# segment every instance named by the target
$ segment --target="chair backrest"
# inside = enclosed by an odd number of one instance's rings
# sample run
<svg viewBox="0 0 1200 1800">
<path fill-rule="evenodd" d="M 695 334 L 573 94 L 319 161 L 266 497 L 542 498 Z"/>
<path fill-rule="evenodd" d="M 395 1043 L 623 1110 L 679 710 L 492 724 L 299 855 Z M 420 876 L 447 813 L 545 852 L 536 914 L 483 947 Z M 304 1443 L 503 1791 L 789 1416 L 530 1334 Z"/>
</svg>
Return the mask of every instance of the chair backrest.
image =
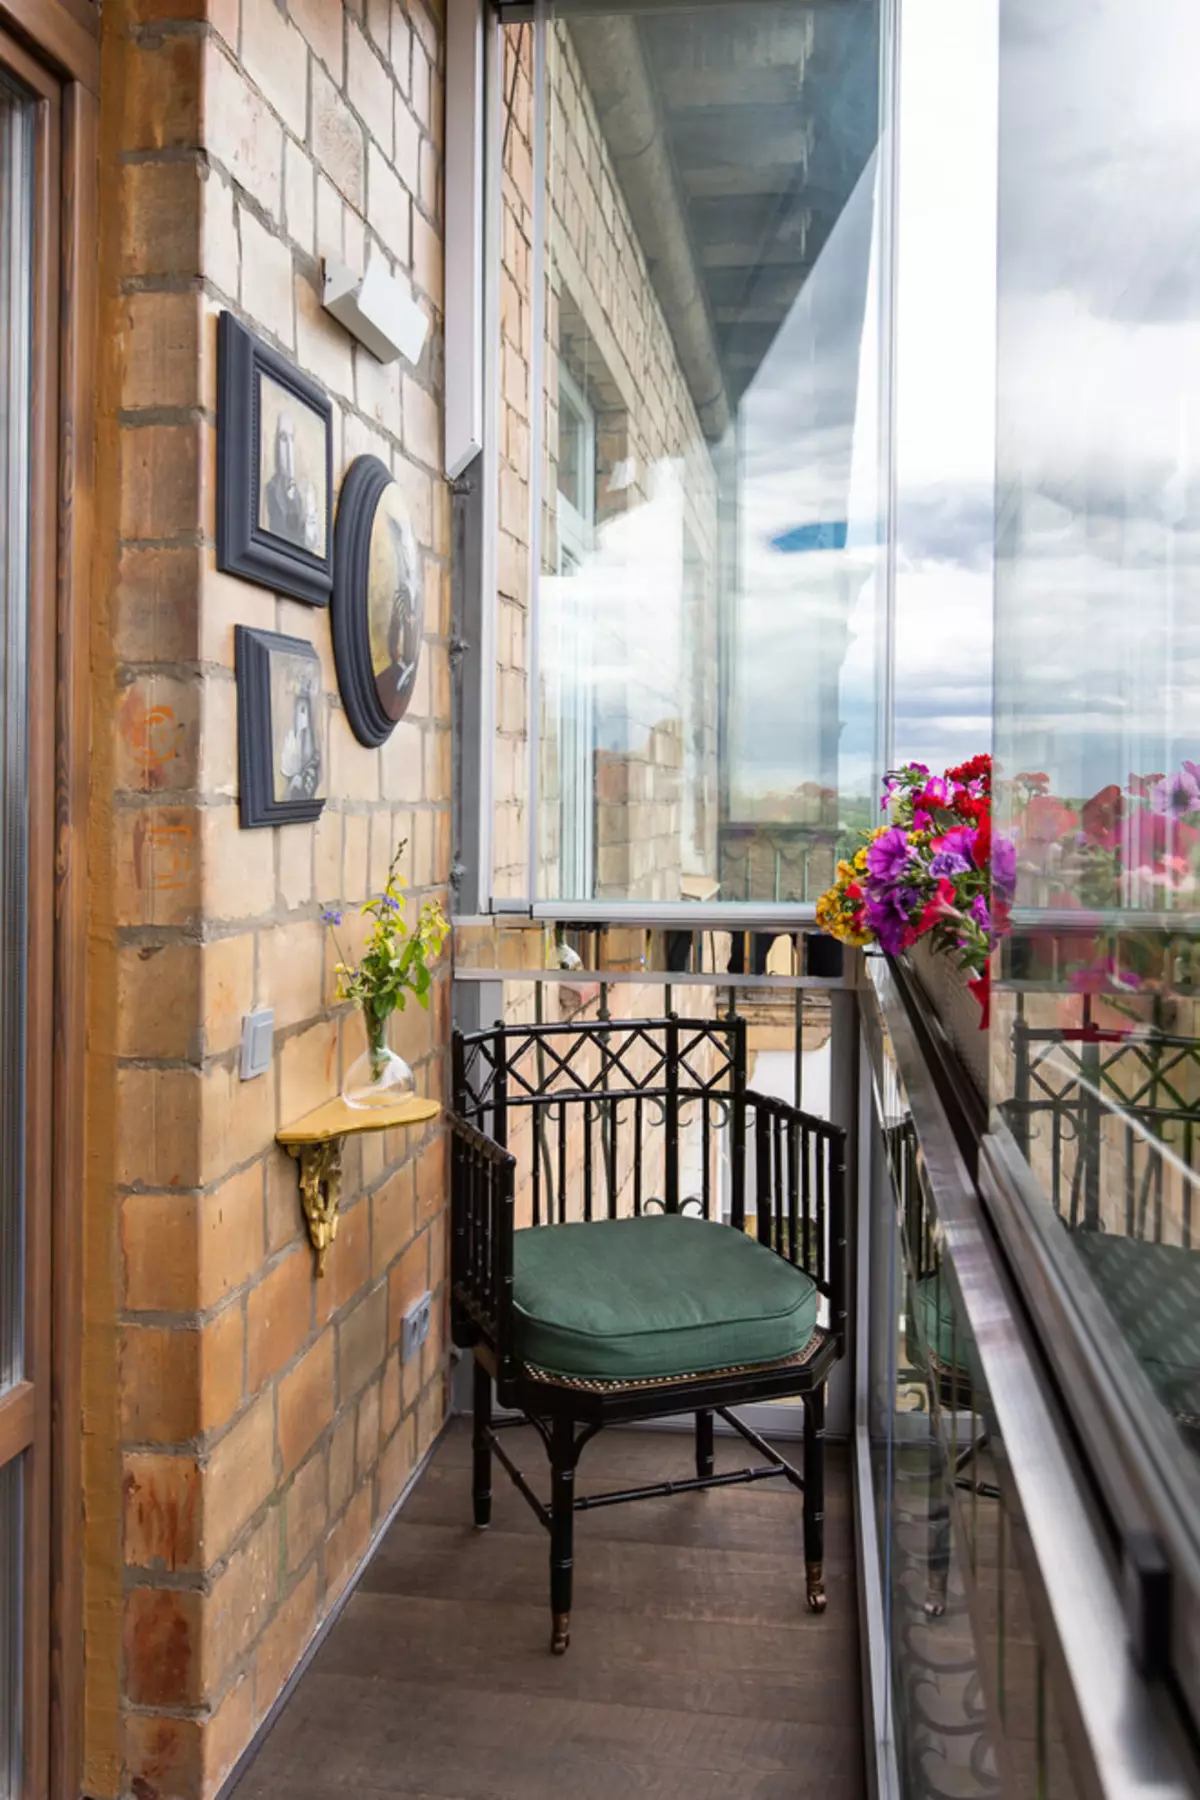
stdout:
<svg viewBox="0 0 1200 1800">
<path fill-rule="evenodd" d="M 656 1019 L 587 1021 L 575 1024 L 509 1025 L 453 1036 L 453 1088 L 455 1113 L 515 1156 L 518 1223 L 533 1225 L 638 1215 L 645 1210 L 696 1210 L 709 1219 L 726 1210 L 739 1225 L 745 1217 L 746 1026 L 740 1017 L 697 1021 L 670 1016 Z M 718 1189 L 718 1142 L 727 1133 L 729 1176 L 725 1208 Z"/>
<path fill-rule="evenodd" d="M 827 1324 L 844 1352 L 848 1301 L 845 1130 L 777 1099 L 752 1093 L 746 1087 L 746 1023 L 741 1017 L 689 1022 L 670 1016 L 651 1020 L 606 1020 L 567 1025 L 504 1025 L 453 1037 L 453 1288 L 456 1343 L 487 1342 L 494 1351 L 502 1396 L 516 1372 L 512 1346 L 513 1231 L 522 1227 L 690 1210 L 744 1230 L 747 1223 L 747 1145 L 753 1143 L 752 1222 L 757 1240 L 811 1275 L 827 1305 Z"/>
</svg>

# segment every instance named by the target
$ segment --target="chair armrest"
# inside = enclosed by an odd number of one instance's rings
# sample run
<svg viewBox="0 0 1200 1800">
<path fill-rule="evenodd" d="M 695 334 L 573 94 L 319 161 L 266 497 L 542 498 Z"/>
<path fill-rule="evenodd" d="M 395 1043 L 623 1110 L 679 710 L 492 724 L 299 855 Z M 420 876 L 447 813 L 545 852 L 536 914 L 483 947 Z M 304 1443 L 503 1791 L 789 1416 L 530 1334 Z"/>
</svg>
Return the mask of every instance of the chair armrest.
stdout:
<svg viewBox="0 0 1200 1800">
<path fill-rule="evenodd" d="M 805 1271 L 829 1302 L 830 1326 L 845 1351 L 849 1285 L 846 1178 L 846 1130 L 773 1097 L 747 1090 L 745 1103 L 754 1116 L 750 1131 L 757 1240 Z"/>
<path fill-rule="evenodd" d="M 451 1271 L 452 1329 L 455 1343 L 464 1349 L 483 1341 L 494 1353 L 497 1378 L 502 1387 L 516 1374 L 511 1349 L 515 1156 L 453 1112 L 448 1117 L 451 1136 Z"/>
</svg>

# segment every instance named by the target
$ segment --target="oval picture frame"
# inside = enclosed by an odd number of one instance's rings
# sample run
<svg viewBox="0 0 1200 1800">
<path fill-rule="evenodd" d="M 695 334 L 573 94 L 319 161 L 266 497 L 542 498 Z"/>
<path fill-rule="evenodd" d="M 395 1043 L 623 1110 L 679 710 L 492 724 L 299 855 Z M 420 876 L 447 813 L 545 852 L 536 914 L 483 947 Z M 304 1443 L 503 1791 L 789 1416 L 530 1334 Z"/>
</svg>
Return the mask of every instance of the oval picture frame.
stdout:
<svg viewBox="0 0 1200 1800">
<path fill-rule="evenodd" d="M 331 614 L 334 655 L 342 701 L 355 737 L 368 748 L 381 746 L 405 714 L 415 686 L 421 651 L 423 619 L 419 555 L 406 502 L 388 467 L 375 455 L 362 455 L 351 464 L 345 476 L 336 516 Z"/>
</svg>

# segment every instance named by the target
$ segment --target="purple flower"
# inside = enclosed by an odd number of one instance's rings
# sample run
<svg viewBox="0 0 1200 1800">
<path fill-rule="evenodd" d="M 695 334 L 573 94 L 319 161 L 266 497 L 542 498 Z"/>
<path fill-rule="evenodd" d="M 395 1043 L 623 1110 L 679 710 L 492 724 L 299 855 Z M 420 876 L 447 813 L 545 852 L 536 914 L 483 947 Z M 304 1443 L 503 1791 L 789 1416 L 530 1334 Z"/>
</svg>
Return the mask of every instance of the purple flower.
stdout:
<svg viewBox="0 0 1200 1800">
<path fill-rule="evenodd" d="M 400 903 L 393 896 L 385 894 L 382 898 L 381 903 L 384 909 L 391 912 L 398 912 L 400 909 Z"/>
<path fill-rule="evenodd" d="M 984 933 L 990 933 L 992 926 L 991 918 L 986 898 L 981 894 L 976 896 L 969 909 L 969 913 Z"/>
<path fill-rule="evenodd" d="M 868 899 L 865 911 L 865 921 L 887 951 L 896 955 L 910 942 L 912 929 L 909 914 L 920 901 L 919 891 L 912 887 L 898 887 L 875 895 Z"/>
<path fill-rule="evenodd" d="M 1200 780 L 1194 772 L 1195 766 L 1185 763 L 1178 773 L 1166 777 L 1151 789 L 1151 809 L 1159 815 L 1180 817 L 1200 805 Z"/>
<path fill-rule="evenodd" d="M 341 924 L 343 916 L 341 911 L 330 907 L 321 914 L 322 919 L 327 925 L 336 926 Z"/>
<path fill-rule="evenodd" d="M 966 858 L 956 851 L 943 849 L 932 858 L 930 865 L 930 872 L 935 878 L 950 877 L 967 871 L 971 866 Z"/>
<path fill-rule="evenodd" d="M 898 880 L 905 870 L 909 861 L 909 849 L 906 831 L 899 827 L 894 827 L 884 833 L 870 845 L 867 854 L 867 864 L 870 875 L 877 881 L 886 883 Z"/>
<path fill-rule="evenodd" d="M 1012 841 L 996 836 L 992 842 L 991 865 L 992 882 L 995 891 L 1005 898 L 1011 898 L 1015 891 L 1016 883 L 1016 849 Z"/>
<path fill-rule="evenodd" d="M 939 852 L 962 858 L 964 866 L 974 866 L 974 851 L 978 834 L 975 828 L 968 826 L 958 826 L 950 829 L 938 841 Z"/>
</svg>

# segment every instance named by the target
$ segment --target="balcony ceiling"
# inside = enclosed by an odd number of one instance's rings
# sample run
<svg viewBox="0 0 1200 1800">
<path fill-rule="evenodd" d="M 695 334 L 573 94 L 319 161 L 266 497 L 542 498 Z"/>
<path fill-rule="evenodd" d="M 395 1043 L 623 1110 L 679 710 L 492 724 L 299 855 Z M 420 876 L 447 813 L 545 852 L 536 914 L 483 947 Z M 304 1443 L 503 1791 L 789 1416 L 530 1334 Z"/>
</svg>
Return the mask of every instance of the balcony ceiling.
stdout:
<svg viewBox="0 0 1200 1800">
<path fill-rule="evenodd" d="M 772 345 L 872 153 L 877 135 L 878 12 L 871 0 L 828 0 L 808 7 L 791 0 L 745 0 L 737 5 L 637 9 L 619 14 L 571 16 L 571 32 L 692 391 L 709 436 L 718 436 Z"/>
</svg>

